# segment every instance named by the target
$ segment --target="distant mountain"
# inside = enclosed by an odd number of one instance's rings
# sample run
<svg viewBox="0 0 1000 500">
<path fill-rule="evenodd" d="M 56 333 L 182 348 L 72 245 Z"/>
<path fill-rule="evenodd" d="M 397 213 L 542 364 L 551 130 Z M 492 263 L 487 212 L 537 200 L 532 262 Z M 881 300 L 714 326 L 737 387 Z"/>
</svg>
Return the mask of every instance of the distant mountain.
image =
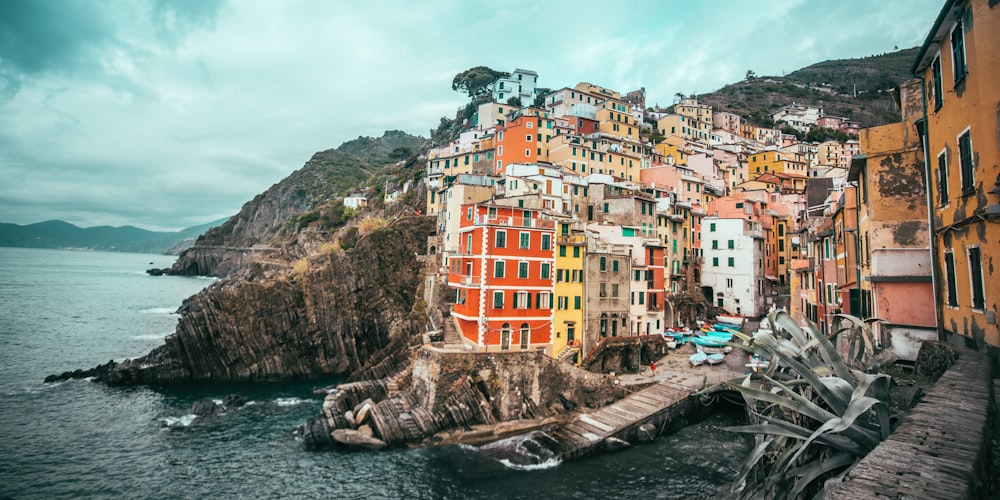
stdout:
<svg viewBox="0 0 1000 500">
<path fill-rule="evenodd" d="M 27 225 L 0 223 L 0 246 L 38 248 L 66 248 L 145 253 L 166 253 L 186 240 L 193 242 L 195 238 L 209 229 L 220 225 L 228 219 L 224 218 L 210 223 L 181 230 L 177 232 L 165 232 L 151 231 L 131 226 L 114 227 L 102 226 L 83 228 L 63 221 L 53 220 Z"/>
<path fill-rule="evenodd" d="M 823 108 L 825 114 L 845 117 L 859 122 L 863 128 L 898 121 L 899 112 L 891 96 L 890 89 L 911 78 L 909 71 L 919 49 L 915 47 L 894 52 L 857 59 L 830 60 L 811 65 L 783 76 L 759 76 L 728 85 L 714 92 L 697 96 L 701 103 L 713 105 L 714 110 L 732 112 L 748 117 L 754 125 L 772 126 L 768 114 L 782 106 L 795 103 Z"/>
</svg>

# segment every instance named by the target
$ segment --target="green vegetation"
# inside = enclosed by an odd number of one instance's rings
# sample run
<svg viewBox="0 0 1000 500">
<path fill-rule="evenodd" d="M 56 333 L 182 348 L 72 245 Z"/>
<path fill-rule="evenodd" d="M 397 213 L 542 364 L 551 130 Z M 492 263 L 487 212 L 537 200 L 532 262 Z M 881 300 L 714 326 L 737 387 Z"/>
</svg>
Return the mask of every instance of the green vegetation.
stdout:
<svg viewBox="0 0 1000 500">
<path fill-rule="evenodd" d="M 487 96 L 492 92 L 494 83 L 497 79 L 508 76 L 509 73 L 494 70 L 485 66 L 477 66 L 457 74 L 454 78 L 452 84 L 452 89 L 466 93 L 475 101 L 478 98 Z"/>
<path fill-rule="evenodd" d="M 805 136 L 806 141 L 813 142 L 823 142 L 831 140 L 835 140 L 843 143 L 852 137 L 847 134 L 838 130 L 834 130 L 823 127 L 816 127 L 811 129 Z"/>
<path fill-rule="evenodd" d="M 843 335 L 851 347 L 846 359 L 839 354 L 833 344 L 810 323 L 803 329 L 784 310 L 769 314 L 772 327 L 783 329 L 787 336 L 759 332 L 752 337 L 738 335 L 747 343 L 731 345 L 770 361 L 766 373 L 747 377 L 742 384 L 726 383 L 725 387 L 743 393 L 752 425 L 728 429 L 732 431 L 755 434 L 757 442 L 733 485 L 733 493 L 740 498 L 811 498 L 822 490 L 826 480 L 842 478 L 848 470 L 891 433 L 889 397 L 890 376 L 869 372 L 878 365 L 870 328 L 862 321 L 848 315 L 836 315 L 846 326 L 834 334 L 834 339 Z"/>
<path fill-rule="evenodd" d="M 863 128 L 898 121 L 899 111 L 891 96 L 890 89 L 911 78 L 908 71 L 917 49 L 913 48 L 864 58 L 827 61 L 809 66 L 784 76 L 760 76 L 748 70 L 746 80 L 723 87 L 714 92 L 698 96 L 700 102 L 712 105 L 716 110 L 736 113 L 747 117 L 751 124 L 759 126 L 774 126 L 767 117 L 770 113 L 782 106 L 794 103 L 822 108 L 825 112 L 858 121 Z"/>
</svg>

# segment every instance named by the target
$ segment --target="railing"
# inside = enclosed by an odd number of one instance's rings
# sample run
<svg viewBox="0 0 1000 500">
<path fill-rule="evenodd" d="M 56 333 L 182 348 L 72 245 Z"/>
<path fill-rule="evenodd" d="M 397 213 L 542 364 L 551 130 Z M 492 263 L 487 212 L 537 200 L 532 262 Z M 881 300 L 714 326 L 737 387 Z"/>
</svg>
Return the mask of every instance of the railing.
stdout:
<svg viewBox="0 0 1000 500">
<path fill-rule="evenodd" d="M 559 235 L 557 238 L 557 242 L 563 244 L 581 244 L 585 243 L 585 235 Z"/>
<path fill-rule="evenodd" d="M 481 226 L 484 225 L 491 225 L 528 228 L 550 229 L 554 229 L 555 225 L 554 221 L 545 219 L 530 218 L 522 217 L 507 217 L 491 218 L 487 216 L 478 216 L 475 221 L 475 225 Z"/>
</svg>

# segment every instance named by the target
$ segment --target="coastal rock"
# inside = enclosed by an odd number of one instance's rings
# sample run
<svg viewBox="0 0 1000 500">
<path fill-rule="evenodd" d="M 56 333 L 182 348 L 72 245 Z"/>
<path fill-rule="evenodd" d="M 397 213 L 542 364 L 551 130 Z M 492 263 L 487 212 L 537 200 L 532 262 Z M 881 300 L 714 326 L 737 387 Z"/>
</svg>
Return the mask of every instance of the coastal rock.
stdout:
<svg viewBox="0 0 1000 500">
<path fill-rule="evenodd" d="M 332 431 L 331 435 L 334 441 L 343 445 L 351 447 L 357 447 L 373 449 L 384 449 L 387 445 L 385 442 L 356 430 L 346 429 L 339 429 Z"/>
<path fill-rule="evenodd" d="M 412 312 L 418 300 L 423 262 L 417 255 L 423 252 L 435 221 L 426 217 L 403 217 L 358 238 L 354 248 L 316 255 L 274 277 L 247 272 L 222 279 L 185 301 L 179 309 L 180 318 L 175 333 L 165 338 L 165 344 L 140 358 L 51 377 L 47 380 L 92 376 L 111 385 L 186 383 L 198 381 L 272 381 L 347 375 L 372 369 L 417 342 L 424 326 L 422 316 Z"/>
<path fill-rule="evenodd" d="M 646 443 L 654 441 L 656 436 L 656 427 L 649 423 L 644 423 L 638 427 L 637 432 L 637 441 L 642 443 Z"/>
<path fill-rule="evenodd" d="M 205 399 L 197 401 L 193 404 L 191 413 L 199 417 L 204 417 L 213 416 L 223 412 L 223 409 L 212 400 Z"/>
</svg>

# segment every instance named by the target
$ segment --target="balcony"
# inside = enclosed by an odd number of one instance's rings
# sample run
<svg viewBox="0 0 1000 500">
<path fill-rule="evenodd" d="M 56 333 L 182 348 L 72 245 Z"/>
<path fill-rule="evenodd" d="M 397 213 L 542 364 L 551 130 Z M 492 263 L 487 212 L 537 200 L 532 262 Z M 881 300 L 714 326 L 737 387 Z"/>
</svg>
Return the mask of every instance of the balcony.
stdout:
<svg viewBox="0 0 1000 500">
<path fill-rule="evenodd" d="M 561 235 L 563 234 L 557 236 L 557 243 L 562 244 L 584 244 L 586 236 L 581 234 L 567 235 Z"/>
<path fill-rule="evenodd" d="M 475 225 L 480 226 L 498 226 L 526 228 L 545 229 L 554 229 L 555 225 L 554 221 L 545 219 L 517 217 L 500 217 L 500 218 L 484 216 L 478 216 L 475 221 Z"/>
<path fill-rule="evenodd" d="M 466 286 L 481 286 L 481 278 L 478 276 L 463 275 L 458 277 L 458 281 L 456 282 L 449 280 L 449 285 L 453 286 L 457 285 Z"/>
</svg>

